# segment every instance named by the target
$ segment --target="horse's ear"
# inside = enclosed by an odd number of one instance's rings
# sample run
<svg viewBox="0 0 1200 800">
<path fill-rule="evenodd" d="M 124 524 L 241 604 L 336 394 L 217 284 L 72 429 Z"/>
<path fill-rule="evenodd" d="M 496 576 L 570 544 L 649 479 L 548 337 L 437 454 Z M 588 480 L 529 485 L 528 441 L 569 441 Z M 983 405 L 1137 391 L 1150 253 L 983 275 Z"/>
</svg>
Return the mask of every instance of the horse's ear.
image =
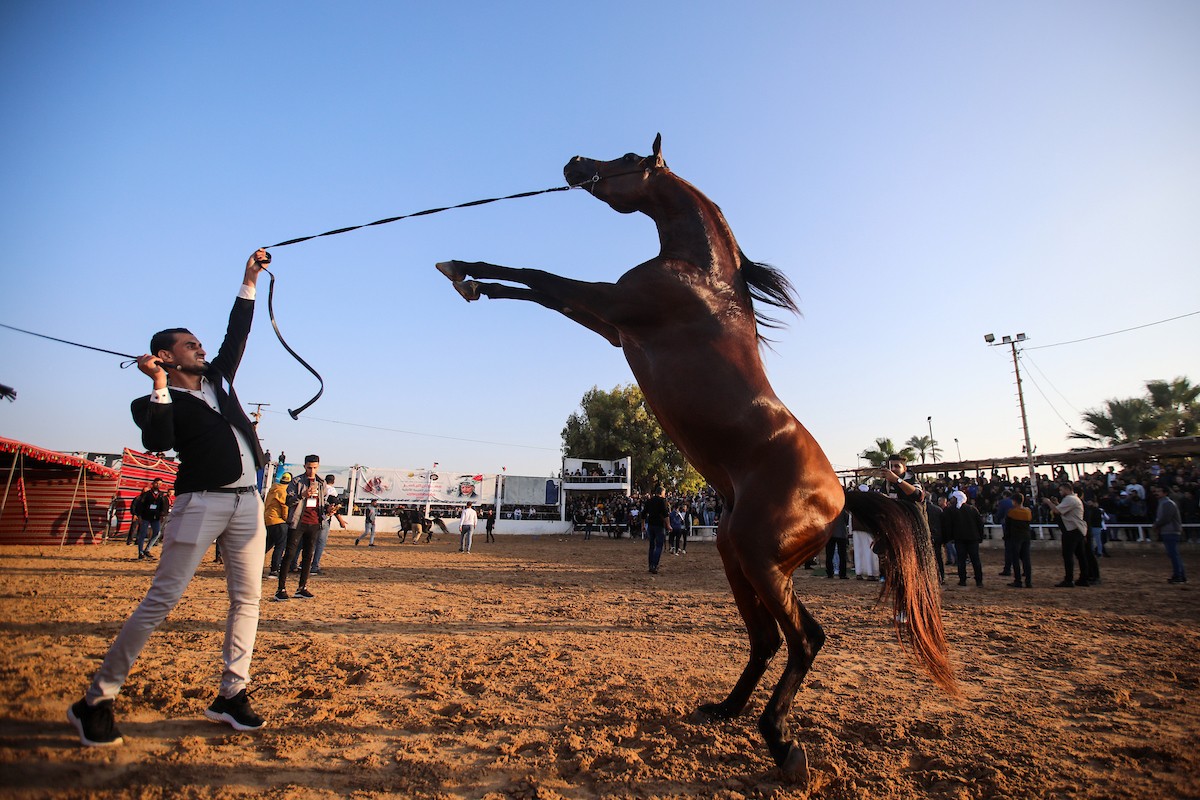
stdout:
<svg viewBox="0 0 1200 800">
<path fill-rule="evenodd" d="M 662 156 L 662 151 L 661 144 L 662 138 L 661 133 L 658 132 L 652 146 L 652 154 L 656 162 L 656 166 L 665 167 L 665 162 Z"/>
</svg>

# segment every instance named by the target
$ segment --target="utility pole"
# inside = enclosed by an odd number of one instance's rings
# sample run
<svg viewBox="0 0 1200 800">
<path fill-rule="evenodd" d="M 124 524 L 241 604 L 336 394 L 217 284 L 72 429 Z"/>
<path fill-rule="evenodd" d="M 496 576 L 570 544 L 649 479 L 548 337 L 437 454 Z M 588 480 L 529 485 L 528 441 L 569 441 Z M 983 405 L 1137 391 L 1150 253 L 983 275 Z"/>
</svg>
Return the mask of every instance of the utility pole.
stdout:
<svg viewBox="0 0 1200 800">
<path fill-rule="evenodd" d="M 256 430 L 261 419 L 262 413 L 262 408 L 271 405 L 268 403 L 248 403 L 247 405 L 255 406 L 255 411 L 250 415 L 253 420 L 253 424 Z"/>
<path fill-rule="evenodd" d="M 930 451 L 930 455 L 936 463 L 936 449 L 935 451 L 936 443 L 933 435 L 931 419 L 932 420 L 931 415 L 927 415 L 927 422 L 929 429 L 929 437 L 930 441 L 929 445 Z M 925 460 L 923 456 L 922 460 L 923 464 Z"/>
<path fill-rule="evenodd" d="M 1026 341 L 1028 337 L 1023 333 L 1018 333 L 1015 338 L 1011 336 L 1003 336 L 1001 342 L 997 343 L 993 334 L 989 333 L 984 336 L 985 342 L 990 346 L 999 346 L 1006 345 L 1010 347 L 1016 381 L 1025 447 L 1025 451 L 1030 481 L 1030 491 L 1031 507 L 1036 510 L 1038 503 L 1038 486 L 1030 437 L 1017 352 L 1017 344 Z"/>
</svg>

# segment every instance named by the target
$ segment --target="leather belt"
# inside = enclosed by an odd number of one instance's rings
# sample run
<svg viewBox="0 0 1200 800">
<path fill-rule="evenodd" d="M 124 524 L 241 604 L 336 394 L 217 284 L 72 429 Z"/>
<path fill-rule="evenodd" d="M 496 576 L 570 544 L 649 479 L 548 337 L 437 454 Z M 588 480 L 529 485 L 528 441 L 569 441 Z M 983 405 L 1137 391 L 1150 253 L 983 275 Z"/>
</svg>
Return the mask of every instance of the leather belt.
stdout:
<svg viewBox="0 0 1200 800">
<path fill-rule="evenodd" d="M 210 489 L 205 491 L 221 493 L 244 494 L 258 491 L 256 486 L 245 486 L 241 487 L 226 487 Z"/>
</svg>

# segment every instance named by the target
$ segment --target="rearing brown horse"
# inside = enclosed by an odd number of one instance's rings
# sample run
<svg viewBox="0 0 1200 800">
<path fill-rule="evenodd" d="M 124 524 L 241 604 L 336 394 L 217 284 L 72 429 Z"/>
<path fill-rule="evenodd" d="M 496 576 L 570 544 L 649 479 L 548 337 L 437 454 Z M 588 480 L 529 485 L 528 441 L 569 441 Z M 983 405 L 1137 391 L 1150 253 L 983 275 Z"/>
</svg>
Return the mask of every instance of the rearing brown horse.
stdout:
<svg viewBox="0 0 1200 800">
<path fill-rule="evenodd" d="M 856 515 L 856 524 L 877 533 L 876 547 L 891 565 L 885 591 L 892 593 L 897 629 L 936 682 L 955 691 L 942 628 L 933 550 L 916 508 L 873 493 L 845 492 L 819 445 L 774 393 L 761 362 L 758 324 L 771 324 L 755 313 L 754 300 L 795 311 L 791 285 L 780 271 L 745 258 L 719 208 L 690 184 L 674 175 L 662 159 L 660 135 L 647 158 L 632 154 L 606 163 L 576 156 L 564 168 L 565 177 L 621 213 L 643 212 L 657 223 L 661 246 L 659 255 L 625 273 L 616 283 L 585 283 L 541 271 L 453 261 L 436 265 L 468 302 L 482 297 L 529 300 L 561 313 L 622 348 L 647 401 L 667 433 L 691 463 L 722 496 L 726 510 L 718 527 L 717 548 L 750 640 L 750 660 L 726 700 L 699 708 L 701 718 L 729 719 L 741 713 L 783 639 L 788 644 L 788 663 L 757 724 L 775 762 L 789 775 L 803 774 L 808 767 L 804 750 L 786 736 L 786 719 L 799 686 L 826 638 L 821 627 L 794 595 L 792 572 L 824 548 L 831 523 L 846 506 Z M 677 375 L 701 370 L 707 377 L 706 391 L 698 395 Z M 479 282 L 471 278 L 507 281 L 521 286 Z"/>
</svg>

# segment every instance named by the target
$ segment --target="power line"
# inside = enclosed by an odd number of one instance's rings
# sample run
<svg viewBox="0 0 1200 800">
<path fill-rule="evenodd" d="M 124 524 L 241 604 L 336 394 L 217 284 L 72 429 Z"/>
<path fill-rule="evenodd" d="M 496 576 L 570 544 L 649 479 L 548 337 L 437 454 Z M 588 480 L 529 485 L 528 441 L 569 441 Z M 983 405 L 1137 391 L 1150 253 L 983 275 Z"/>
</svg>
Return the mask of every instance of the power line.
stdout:
<svg viewBox="0 0 1200 800">
<path fill-rule="evenodd" d="M 1026 377 L 1035 387 L 1054 413 L 1067 428 L 1074 433 L 1078 432 L 1070 424 L 1058 411 L 1054 405 L 1031 374 L 1027 372 Z"/>
<path fill-rule="evenodd" d="M 509 443 L 449 436 L 391 428 L 317 417 L 308 416 L 304 419 L 315 421 L 379 431 L 418 436 L 471 443 L 508 447 L 543 450 L 553 452 L 559 452 L 558 448 Z M 263 413 L 280 414 L 285 412 L 267 411 Z"/>
<path fill-rule="evenodd" d="M 1059 390 L 1040 367 L 1025 353 L 1024 357 L 1038 372 L 1052 388 L 1076 414 L 1081 414 L 1080 410 Z"/>
<path fill-rule="evenodd" d="M 1120 330 L 1079 339 L 1034 347 L 1027 347 L 1023 349 L 1027 351 L 1030 350 L 1043 349 L 1078 343 L 1106 337 L 1154 326 L 1200 314 L 1200 311 L 1195 311 L 1186 314 Z"/>
</svg>

